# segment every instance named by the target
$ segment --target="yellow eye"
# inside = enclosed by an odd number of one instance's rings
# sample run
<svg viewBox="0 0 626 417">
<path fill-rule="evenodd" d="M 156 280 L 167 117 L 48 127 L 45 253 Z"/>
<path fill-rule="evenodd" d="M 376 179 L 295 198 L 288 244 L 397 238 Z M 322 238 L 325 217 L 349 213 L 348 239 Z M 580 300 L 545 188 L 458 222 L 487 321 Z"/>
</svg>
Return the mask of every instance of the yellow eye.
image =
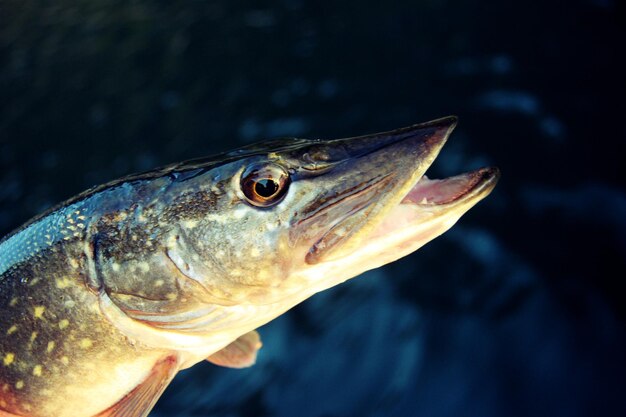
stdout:
<svg viewBox="0 0 626 417">
<path fill-rule="evenodd" d="M 290 182 L 290 177 L 286 170 L 280 166 L 275 164 L 261 164 L 248 166 L 243 172 L 240 183 L 241 189 L 246 199 L 249 203 L 259 207 L 268 207 L 276 204 L 282 200 L 286 193 Z"/>
</svg>

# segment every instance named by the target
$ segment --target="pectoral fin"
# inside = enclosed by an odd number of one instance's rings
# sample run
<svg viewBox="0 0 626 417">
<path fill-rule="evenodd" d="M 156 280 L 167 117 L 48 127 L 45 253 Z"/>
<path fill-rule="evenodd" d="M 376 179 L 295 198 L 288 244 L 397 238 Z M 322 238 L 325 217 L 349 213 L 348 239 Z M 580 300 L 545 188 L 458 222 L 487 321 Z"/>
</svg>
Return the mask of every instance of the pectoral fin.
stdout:
<svg viewBox="0 0 626 417">
<path fill-rule="evenodd" d="M 124 397 L 120 401 L 94 417 L 146 417 L 155 404 L 158 399 L 178 370 L 176 357 L 169 356 L 156 363 L 154 367 L 146 379 Z"/>
<path fill-rule="evenodd" d="M 232 368 L 243 368 L 251 366 L 255 364 L 258 351 L 262 346 L 259 333 L 256 331 L 252 331 L 241 336 L 233 342 L 221 350 L 208 357 L 207 360 L 212 363 L 221 366 Z"/>
</svg>

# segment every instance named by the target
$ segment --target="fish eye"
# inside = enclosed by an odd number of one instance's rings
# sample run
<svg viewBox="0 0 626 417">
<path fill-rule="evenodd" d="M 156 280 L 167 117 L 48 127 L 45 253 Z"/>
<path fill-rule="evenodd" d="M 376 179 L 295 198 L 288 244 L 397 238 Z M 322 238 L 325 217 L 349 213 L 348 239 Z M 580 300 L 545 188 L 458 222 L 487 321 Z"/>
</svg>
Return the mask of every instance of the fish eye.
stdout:
<svg viewBox="0 0 626 417">
<path fill-rule="evenodd" d="M 288 172 L 282 167 L 276 164 L 255 164 L 246 168 L 242 174 L 240 182 L 241 189 L 247 201 L 251 204 L 258 207 L 270 207 L 280 202 L 286 193 L 290 183 L 290 178 Z"/>
</svg>

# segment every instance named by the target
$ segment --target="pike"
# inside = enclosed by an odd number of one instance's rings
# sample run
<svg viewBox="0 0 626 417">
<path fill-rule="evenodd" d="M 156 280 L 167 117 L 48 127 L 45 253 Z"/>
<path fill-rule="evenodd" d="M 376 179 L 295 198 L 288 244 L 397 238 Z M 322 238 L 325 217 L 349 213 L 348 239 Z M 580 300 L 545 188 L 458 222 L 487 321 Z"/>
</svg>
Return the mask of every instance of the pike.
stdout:
<svg viewBox="0 0 626 417">
<path fill-rule="evenodd" d="M 491 192 L 500 176 L 497 168 L 486 168 L 441 180 L 428 179 L 424 174 L 436 157 L 457 122 L 453 116 L 388 132 L 337 140 L 284 139 L 265 142 L 212 157 L 175 164 L 145 173 L 129 176 L 89 190 L 40 215 L 0 241 L 0 417 L 113 417 L 146 416 L 177 372 L 204 360 L 236 369 L 254 364 L 261 342 L 256 329 L 311 296 L 369 270 L 404 257 L 450 228 L 465 212 Z"/>
</svg>

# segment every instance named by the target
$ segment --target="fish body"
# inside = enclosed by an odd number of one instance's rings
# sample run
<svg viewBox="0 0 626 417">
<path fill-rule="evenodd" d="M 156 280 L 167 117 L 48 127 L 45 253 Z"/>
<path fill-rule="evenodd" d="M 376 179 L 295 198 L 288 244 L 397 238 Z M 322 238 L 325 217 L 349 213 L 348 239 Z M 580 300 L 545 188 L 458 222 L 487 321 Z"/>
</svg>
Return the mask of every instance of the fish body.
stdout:
<svg viewBox="0 0 626 417">
<path fill-rule="evenodd" d="M 331 141 L 294 139 L 265 142 L 214 157 L 185 162 L 121 179 L 85 192 L 32 220 L 0 241 L 0 416 L 69 417 L 146 416 L 177 371 L 205 359 L 223 366 L 240 367 L 251 365 L 261 344 L 255 329 L 319 291 L 409 254 L 452 226 L 461 215 L 492 190 L 499 175 L 495 168 L 486 168 L 444 180 L 428 180 L 424 175 L 457 122 L 452 117 L 385 133 Z"/>
</svg>

